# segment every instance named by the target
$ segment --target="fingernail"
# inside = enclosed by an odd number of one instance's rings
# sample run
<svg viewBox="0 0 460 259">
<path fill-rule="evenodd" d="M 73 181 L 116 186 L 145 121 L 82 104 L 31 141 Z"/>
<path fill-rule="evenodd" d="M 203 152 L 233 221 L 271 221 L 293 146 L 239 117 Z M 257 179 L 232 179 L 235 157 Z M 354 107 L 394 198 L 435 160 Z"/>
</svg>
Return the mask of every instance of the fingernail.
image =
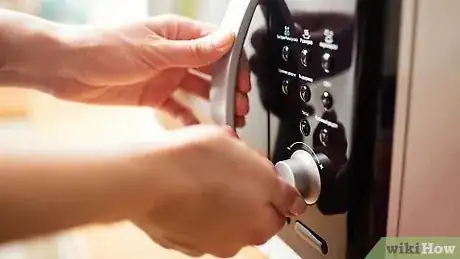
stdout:
<svg viewBox="0 0 460 259">
<path fill-rule="evenodd" d="M 215 48 L 220 52 L 225 52 L 229 50 L 229 49 L 233 44 L 234 38 L 234 34 L 230 32 L 220 30 L 222 31 L 218 31 L 213 37 L 212 43 Z"/>
<path fill-rule="evenodd" d="M 229 126 L 225 126 L 226 129 L 229 134 L 234 137 L 239 138 L 239 137 L 236 132 L 233 128 Z"/>
<path fill-rule="evenodd" d="M 299 197 L 297 198 L 296 198 L 292 206 L 291 207 L 289 212 L 295 216 L 297 216 L 304 213 L 307 207 L 307 205 L 303 198 Z"/>
</svg>

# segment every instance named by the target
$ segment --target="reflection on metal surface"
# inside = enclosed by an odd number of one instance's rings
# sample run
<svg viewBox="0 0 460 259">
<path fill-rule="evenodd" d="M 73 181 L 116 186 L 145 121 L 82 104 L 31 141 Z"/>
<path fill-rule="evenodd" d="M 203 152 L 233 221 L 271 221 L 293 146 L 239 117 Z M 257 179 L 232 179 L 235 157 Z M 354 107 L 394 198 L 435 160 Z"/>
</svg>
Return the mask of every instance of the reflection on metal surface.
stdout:
<svg viewBox="0 0 460 259">
<path fill-rule="evenodd" d="M 362 254 L 370 245 L 364 241 L 360 243 L 355 235 L 362 237 L 377 229 L 366 222 L 365 231 L 359 234 L 349 231 L 349 221 L 359 224 L 358 217 L 369 220 L 371 208 L 358 201 L 361 197 L 356 193 L 356 185 L 365 191 L 372 182 L 374 172 L 371 165 L 374 152 L 370 143 L 374 141 L 372 134 L 377 131 L 376 118 L 379 114 L 373 113 L 379 93 L 373 93 L 366 83 L 380 82 L 379 67 L 372 71 L 367 68 L 379 63 L 380 55 L 367 55 L 364 59 L 367 66 L 357 63 L 362 60 L 358 37 L 362 37 L 360 14 L 366 14 L 359 5 L 358 0 L 311 0 L 307 1 L 291 0 L 261 1 L 261 13 L 256 14 L 251 23 L 252 31 L 248 34 L 246 49 L 251 69 L 253 90 L 250 96 L 251 109 L 246 126 L 242 130 L 242 139 L 257 149 L 267 147 L 267 156 L 274 164 L 290 159 L 293 153 L 301 149 L 309 152 L 319 166 L 321 185 L 321 193 L 316 203 L 308 209 L 306 213 L 292 220 L 300 224 L 287 224 L 279 235 L 301 258 L 361 258 L 349 254 Z M 360 133 L 356 139 L 357 125 L 364 125 L 365 130 L 360 129 Z M 321 253 L 317 253 L 307 242 L 311 242 Z M 360 77 L 371 75 L 375 77 L 364 80 Z M 352 172 L 360 174 L 361 178 L 354 178 Z M 327 242 L 327 254 L 321 244 Z M 359 164 L 351 162 L 360 156 Z M 366 43 L 372 38 L 366 35 Z M 356 200 L 350 201 L 351 193 Z M 383 48 L 378 48 L 375 52 L 381 52 Z M 280 3 L 287 4 L 279 9 Z M 290 14 L 286 16 L 286 6 Z M 357 106 L 363 111 L 356 110 Z"/>
<path fill-rule="evenodd" d="M 313 231 L 307 227 L 302 224 L 301 222 L 297 221 L 295 224 L 294 228 L 297 234 L 298 234 L 312 246 L 321 253 L 323 254 L 327 254 L 328 252 L 328 246 L 326 242 L 317 234 Z"/>
</svg>

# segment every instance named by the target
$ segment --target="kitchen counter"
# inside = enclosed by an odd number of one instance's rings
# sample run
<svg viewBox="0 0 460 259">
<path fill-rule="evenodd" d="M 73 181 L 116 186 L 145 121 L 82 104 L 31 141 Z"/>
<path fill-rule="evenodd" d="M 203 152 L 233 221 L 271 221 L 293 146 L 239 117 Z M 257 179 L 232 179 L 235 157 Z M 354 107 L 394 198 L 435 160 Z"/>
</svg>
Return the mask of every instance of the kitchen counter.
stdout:
<svg viewBox="0 0 460 259">
<path fill-rule="evenodd" d="M 146 234 L 129 222 L 121 222 L 113 225 L 95 226 L 88 226 L 59 233 L 45 237 L 24 241 L 12 243 L 0 246 L 0 259 L 153 259 L 191 259 L 197 257 L 190 257 L 176 251 L 163 248 L 151 240 Z M 268 259 L 254 247 L 246 247 L 230 259 Z M 199 258 L 202 259 L 217 259 L 219 258 L 208 255 Z"/>
<path fill-rule="evenodd" d="M 129 222 L 124 222 L 108 227 L 94 227 L 84 229 L 77 235 L 84 249 L 85 259 L 98 259 L 102 258 L 119 259 L 149 259 L 153 258 L 158 259 L 190 259 L 192 258 L 176 251 L 166 249 L 153 242 L 150 238 Z M 241 250 L 233 259 L 267 259 L 255 247 L 248 247 Z M 216 257 L 205 255 L 201 259 L 216 259 Z"/>
</svg>

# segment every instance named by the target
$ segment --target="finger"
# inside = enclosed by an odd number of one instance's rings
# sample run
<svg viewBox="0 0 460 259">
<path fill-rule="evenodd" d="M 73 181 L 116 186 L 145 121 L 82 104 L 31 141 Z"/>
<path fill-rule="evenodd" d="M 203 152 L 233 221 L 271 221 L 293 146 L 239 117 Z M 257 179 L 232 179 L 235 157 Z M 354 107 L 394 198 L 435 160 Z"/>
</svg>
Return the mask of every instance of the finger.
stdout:
<svg viewBox="0 0 460 259">
<path fill-rule="evenodd" d="M 249 60 L 246 58 L 242 58 L 240 64 L 240 66 L 238 74 L 238 85 L 237 89 L 242 92 L 246 93 L 250 92 L 251 88 L 250 75 L 250 69 Z M 192 70 L 193 72 L 197 71 L 202 74 L 212 76 L 214 72 L 213 68 L 214 68 L 213 64 L 201 67 L 196 68 Z"/>
<path fill-rule="evenodd" d="M 235 124 L 237 128 L 241 128 L 245 126 L 246 125 L 246 121 L 245 117 L 239 116 L 238 115 L 235 119 Z"/>
<path fill-rule="evenodd" d="M 147 55 L 146 55 L 149 60 L 149 63 L 153 63 L 157 69 L 165 69 L 174 67 L 179 68 L 194 68 L 206 66 L 217 61 L 230 50 L 234 41 L 234 34 L 223 31 L 220 31 L 201 38 L 190 40 L 147 40 L 145 43 Z"/>
<path fill-rule="evenodd" d="M 238 137 L 236 130 L 235 132 L 235 129 L 230 126 L 226 125 L 227 126 L 224 126 L 225 131 L 231 136 L 235 138 L 239 139 L 239 135 Z"/>
<path fill-rule="evenodd" d="M 278 213 L 275 208 L 271 206 L 267 206 L 267 211 L 262 215 L 264 216 L 259 217 L 260 225 L 262 226 L 258 226 L 258 229 L 253 230 L 253 235 L 250 241 L 252 245 L 262 245 L 268 241 L 268 240 L 274 236 L 285 226 L 286 222 L 286 218 Z"/>
<path fill-rule="evenodd" d="M 214 69 L 214 64 L 209 64 L 211 65 L 207 65 L 200 67 L 195 68 L 195 70 L 196 70 L 202 73 L 209 75 L 213 75 Z"/>
<path fill-rule="evenodd" d="M 175 118 L 179 119 L 179 120 L 187 126 L 192 125 L 199 124 L 199 120 L 197 118 L 190 109 L 181 103 L 176 100 L 172 98 L 170 98 L 159 108 L 168 113 Z"/>
<path fill-rule="evenodd" d="M 207 64 L 209 65 L 200 66 L 202 67 L 197 67 L 192 70 L 194 70 L 206 75 L 212 76 L 215 70 L 214 69 L 214 64 Z"/>
<path fill-rule="evenodd" d="M 182 247 L 177 247 L 173 250 L 175 250 L 184 254 L 190 257 L 201 257 L 205 255 L 205 253 L 200 251 L 197 251 L 190 249 Z"/>
<path fill-rule="evenodd" d="M 194 245 L 188 242 L 180 241 L 176 238 L 171 238 L 165 237 L 162 241 L 170 247 L 171 248 L 168 248 L 182 253 L 189 256 L 194 257 L 200 257 L 204 255 L 205 253 L 201 251 Z"/>
<path fill-rule="evenodd" d="M 288 217 L 293 216 L 297 216 L 304 213 L 307 207 L 306 203 L 298 191 L 284 180 L 279 178 L 272 193 L 273 195 L 272 202 L 275 207 L 283 216 Z"/>
<path fill-rule="evenodd" d="M 172 14 L 156 16 L 148 26 L 150 29 L 166 39 L 175 40 L 190 40 L 200 38 L 210 34 L 218 30 L 218 26 L 193 19 L 183 16 Z"/>
<path fill-rule="evenodd" d="M 156 241 L 158 245 L 159 244 L 162 247 L 169 250 L 173 250 L 180 253 L 184 254 L 191 257 L 200 257 L 204 255 L 204 253 L 202 252 L 196 251 L 192 249 L 186 248 L 164 238 L 159 241 Z"/>
<path fill-rule="evenodd" d="M 219 258 L 232 258 L 236 256 L 241 249 L 243 245 L 231 245 L 221 244 L 221 245 L 214 247 L 210 248 L 209 254 L 216 256 Z"/>
<path fill-rule="evenodd" d="M 236 92 L 235 99 L 236 104 L 235 113 L 236 116 L 244 116 L 248 114 L 249 112 L 249 99 L 247 95 L 240 92 Z"/>
<path fill-rule="evenodd" d="M 209 99 L 210 86 L 211 82 L 207 79 L 199 75 L 190 73 L 187 73 L 180 83 L 180 87 L 184 90 L 188 92 L 203 98 L 207 100 Z"/>
<path fill-rule="evenodd" d="M 250 76 L 250 72 L 249 61 L 245 53 L 244 53 L 240 61 L 240 67 L 238 75 L 238 90 L 244 93 L 249 93 L 251 89 Z"/>
</svg>

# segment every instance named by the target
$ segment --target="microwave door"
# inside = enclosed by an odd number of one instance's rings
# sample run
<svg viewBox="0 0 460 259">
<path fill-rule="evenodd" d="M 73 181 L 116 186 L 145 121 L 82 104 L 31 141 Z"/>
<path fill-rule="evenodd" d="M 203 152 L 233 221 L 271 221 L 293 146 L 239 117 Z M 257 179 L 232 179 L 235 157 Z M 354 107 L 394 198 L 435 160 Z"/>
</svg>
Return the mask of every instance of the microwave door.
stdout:
<svg viewBox="0 0 460 259">
<path fill-rule="evenodd" d="M 236 83 L 244 58 L 248 59 L 251 76 L 252 89 L 249 96 L 250 110 L 245 126 L 236 130 L 241 139 L 272 161 L 278 173 L 300 191 L 309 206 L 306 213 L 290 220 L 277 237 L 301 258 L 347 258 L 348 234 L 348 193 L 350 181 L 350 162 L 355 148 L 353 139 L 356 121 L 356 107 L 357 91 L 356 87 L 357 47 L 356 18 L 357 0 L 338 0 L 334 1 L 314 0 L 232 0 L 229 4 L 221 26 L 236 33 L 237 39 L 231 51 L 219 61 L 215 68 L 210 95 L 213 120 L 219 124 L 225 124 L 235 127 L 234 111 Z M 283 259 L 289 259 L 287 253 Z"/>
</svg>

